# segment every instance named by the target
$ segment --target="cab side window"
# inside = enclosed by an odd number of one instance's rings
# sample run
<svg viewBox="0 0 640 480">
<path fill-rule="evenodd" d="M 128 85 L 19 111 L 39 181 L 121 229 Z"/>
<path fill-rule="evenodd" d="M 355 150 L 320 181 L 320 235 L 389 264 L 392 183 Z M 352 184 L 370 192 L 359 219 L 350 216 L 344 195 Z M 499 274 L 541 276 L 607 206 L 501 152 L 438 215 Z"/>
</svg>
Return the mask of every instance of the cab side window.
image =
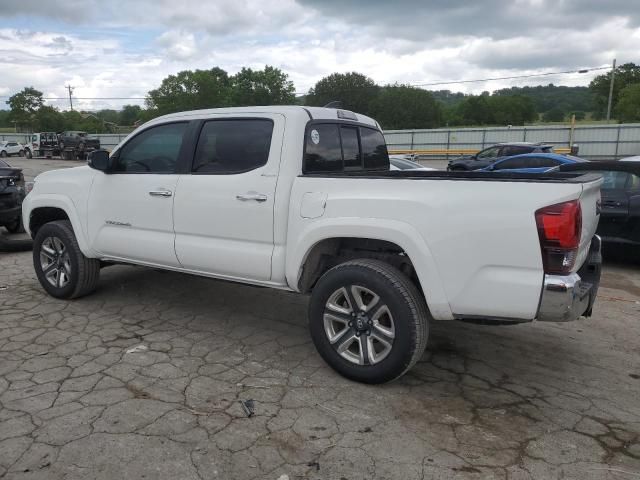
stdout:
<svg viewBox="0 0 640 480">
<path fill-rule="evenodd" d="M 117 155 L 113 169 L 113 173 L 175 173 L 178 159 L 182 145 L 184 134 L 187 128 L 187 122 L 180 122 L 161 125 L 149 128 L 137 135 L 122 147 Z"/>
<path fill-rule="evenodd" d="M 217 120 L 207 121 L 202 128 L 199 138 L 193 163 L 192 172 L 202 174 L 234 174 L 247 172 L 265 165 L 268 160 L 274 123 L 269 119 L 231 119 L 229 120 Z"/>
<path fill-rule="evenodd" d="M 386 144 L 382 133 L 377 129 L 354 125 L 341 125 L 329 123 L 325 124 L 311 124 L 307 130 L 305 142 L 305 154 L 303 164 L 303 173 L 323 173 L 349 171 L 389 170 L 389 159 Z"/>
<path fill-rule="evenodd" d="M 308 129 L 306 135 L 305 148 L 304 169 L 305 173 L 324 172 L 334 172 L 343 170 L 342 153 L 338 124 L 317 124 Z"/>
</svg>

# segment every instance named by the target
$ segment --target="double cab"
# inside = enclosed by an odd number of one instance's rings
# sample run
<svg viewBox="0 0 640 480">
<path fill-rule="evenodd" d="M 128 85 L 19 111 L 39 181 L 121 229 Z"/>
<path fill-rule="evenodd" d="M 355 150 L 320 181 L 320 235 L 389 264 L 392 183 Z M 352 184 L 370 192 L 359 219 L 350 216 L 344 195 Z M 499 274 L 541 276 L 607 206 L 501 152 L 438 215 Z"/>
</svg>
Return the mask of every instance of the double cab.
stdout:
<svg viewBox="0 0 640 480">
<path fill-rule="evenodd" d="M 113 263 L 134 264 L 309 294 L 308 318 L 311 335 L 320 355 L 342 375 L 361 382 L 382 383 L 404 375 L 424 353 L 431 321 L 461 320 L 506 323 L 573 320 L 591 313 L 600 277 L 600 242 L 595 234 L 598 221 L 601 176 L 588 173 L 519 174 L 489 175 L 485 173 L 411 170 L 391 171 L 385 139 L 376 120 L 346 110 L 292 106 L 274 106 L 201 110 L 161 116 L 139 127 L 111 152 L 95 151 L 84 166 L 39 174 L 23 205 L 23 223 L 34 239 L 34 269 L 43 288 L 54 297 L 69 299 L 87 295 L 97 287 L 101 267 Z"/>
</svg>

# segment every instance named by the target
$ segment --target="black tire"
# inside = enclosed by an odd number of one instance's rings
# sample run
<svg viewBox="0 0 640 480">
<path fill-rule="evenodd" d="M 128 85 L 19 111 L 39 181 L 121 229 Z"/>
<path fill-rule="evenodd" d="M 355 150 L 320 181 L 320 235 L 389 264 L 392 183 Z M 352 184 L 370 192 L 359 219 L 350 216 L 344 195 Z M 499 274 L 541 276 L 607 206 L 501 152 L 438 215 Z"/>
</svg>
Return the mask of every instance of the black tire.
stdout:
<svg viewBox="0 0 640 480">
<path fill-rule="evenodd" d="M 26 149 L 25 152 L 27 160 L 28 159 L 32 159 L 33 157 L 33 155 L 30 149 Z"/>
<path fill-rule="evenodd" d="M 313 290 L 309 305 L 309 327 L 314 344 L 322 357 L 332 368 L 345 377 L 356 381 L 373 384 L 388 382 L 398 378 L 407 372 L 421 357 L 427 345 L 429 315 L 425 301 L 416 287 L 406 275 L 383 261 L 367 259 L 358 259 L 341 264 L 324 273 Z M 379 297 L 377 302 L 371 301 L 370 316 L 357 316 L 364 321 L 345 323 L 353 314 L 343 313 L 339 321 L 325 326 L 325 312 L 333 315 L 335 311 L 330 308 L 340 291 L 352 293 L 346 304 L 346 311 L 351 310 L 350 304 L 358 303 L 353 295 L 352 285 L 358 290 L 367 290 L 370 299 L 372 293 Z M 376 338 L 376 333 L 380 333 L 372 318 L 380 326 L 394 332 L 393 340 L 385 347 L 386 355 L 380 355 L 381 360 L 372 362 L 368 352 Z M 385 306 L 389 313 L 386 326 L 374 319 Z M 350 343 L 348 351 L 338 352 L 338 346 Z M 332 343 L 329 338 L 329 331 L 340 337 Z M 369 331 L 358 331 L 367 322 Z M 334 332 L 334 324 L 338 324 L 341 332 Z M 355 343 L 359 353 L 352 352 L 351 348 Z M 355 359 L 360 356 L 360 365 Z M 366 352 L 361 351 L 366 345 Z M 388 340 L 392 337 L 382 336 Z M 342 334 L 342 328 L 347 330 Z"/>
<path fill-rule="evenodd" d="M 38 230 L 33 244 L 33 258 L 34 268 L 41 285 L 51 296 L 64 299 L 73 299 L 89 294 L 96 288 L 98 282 L 100 269 L 100 263 L 98 259 L 91 259 L 84 256 L 80 249 L 72 227 L 68 220 L 47 223 Z M 41 257 L 43 243 L 51 239 L 56 239 L 65 247 L 61 256 L 62 262 L 57 265 L 67 264 L 69 271 L 65 270 L 65 274 L 68 278 L 68 282 L 62 286 L 58 285 L 59 272 L 54 280 L 56 285 L 49 282 L 43 269 Z"/>
<path fill-rule="evenodd" d="M 5 225 L 5 228 L 11 233 L 22 233 L 25 231 L 23 225 L 22 221 L 22 217 L 21 216 L 12 223 L 8 225 Z"/>
<path fill-rule="evenodd" d="M 0 151 L 0 157 L 6 158 L 8 156 L 6 151 L 5 150 L 1 150 L 3 151 Z"/>
<path fill-rule="evenodd" d="M 20 157 L 24 157 L 25 156 L 25 152 L 24 150 L 20 150 L 18 153 L 19 158 Z"/>
</svg>

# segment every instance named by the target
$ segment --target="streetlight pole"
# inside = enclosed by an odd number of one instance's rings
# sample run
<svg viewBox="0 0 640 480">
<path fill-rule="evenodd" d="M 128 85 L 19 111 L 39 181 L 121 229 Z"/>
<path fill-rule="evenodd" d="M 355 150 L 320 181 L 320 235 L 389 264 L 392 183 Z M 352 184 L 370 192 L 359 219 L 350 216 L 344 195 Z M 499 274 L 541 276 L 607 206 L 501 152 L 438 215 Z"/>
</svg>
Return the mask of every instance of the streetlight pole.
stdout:
<svg viewBox="0 0 640 480">
<path fill-rule="evenodd" d="M 612 104 L 612 100 L 614 84 L 615 75 L 616 67 L 616 59 L 613 60 L 611 75 L 610 86 L 609 92 L 606 119 L 607 123 L 610 121 Z"/>
</svg>

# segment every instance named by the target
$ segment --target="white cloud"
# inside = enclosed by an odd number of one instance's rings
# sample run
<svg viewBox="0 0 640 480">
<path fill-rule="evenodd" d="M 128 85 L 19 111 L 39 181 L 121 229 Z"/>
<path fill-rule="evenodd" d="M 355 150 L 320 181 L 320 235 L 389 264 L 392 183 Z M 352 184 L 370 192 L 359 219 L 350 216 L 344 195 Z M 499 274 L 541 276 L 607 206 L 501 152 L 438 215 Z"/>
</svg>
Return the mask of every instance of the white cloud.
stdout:
<svg viewBox="0 0 640 480">
<path fill-rule="evenodd" d="M 242 67 L 262 68 L 267 63 L 288 72 L 298 92 L 305 92 L 322 77 L 334 72 L 360 71 L 380 83 L 417 83 L 505 76 L 606 65 L 615 55 L 620 63 L 639 60 L 636 45 L 640 44 L 639 14 L 627 0 L 565 0 L 561 2 L 546 0 L 480 0 L 476 2 L 409 0 L 402 2 L 346 0 L 253 0 L 219 1 L 183 0 L 178 7 L 174 0 L 142 0 L 138 1 L 64 0 L 45 2 L 34 0 L 2 0 L 4 28 L 0 30 L 0 54 L 4 62 L 0 95 L 9 95 L 30 84 L 59 100 L 53 104 L 66 107 L 66 83 L 75 86 L 76 105 L 82 108 L 118 107 L 143 100 L 84 100 L 80 97 L 142 97 L 168 75 L 184 69 L 220 67 L 233 74 Z M 541 83 L 586 84 L 596 73 L 513 81 L 496 81 L 433 87 L 470 92 Z M 18 28 L 27 23 L 33 30 Z M 51 18 L 58 19 L 53 30 Z"/>
<path fill-rule="evenodd" d="M 171 30 L 160 35 L 157 39 L 157 43 L 162 47 L 163 47 L 165 52 L 170 58 L 178 60 L 186 60 L 194 56 L 197 51 L 195 37 L 192 33 L 188 33 L 183 31 Z"/>
</svg>

